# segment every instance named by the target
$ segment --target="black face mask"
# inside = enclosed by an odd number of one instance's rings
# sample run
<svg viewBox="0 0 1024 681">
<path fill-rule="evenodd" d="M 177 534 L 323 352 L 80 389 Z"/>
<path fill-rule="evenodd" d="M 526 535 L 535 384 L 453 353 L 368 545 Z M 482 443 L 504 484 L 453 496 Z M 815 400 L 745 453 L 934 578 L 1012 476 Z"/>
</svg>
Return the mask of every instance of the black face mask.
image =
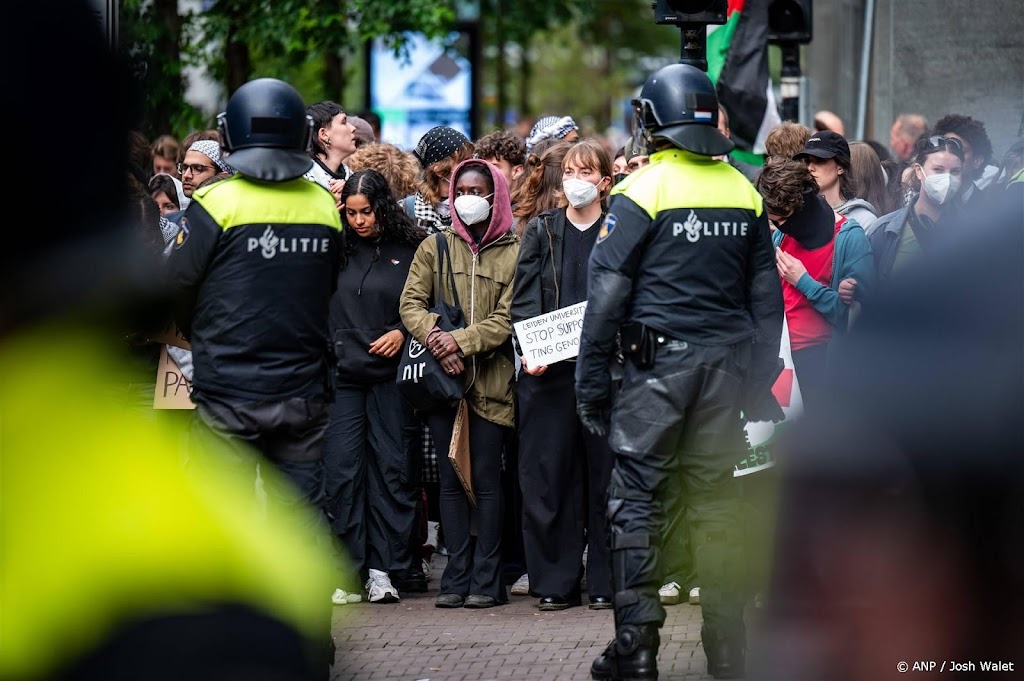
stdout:
<svg viewBox="0 0 1024 681">
<path fill-rule="evenodd" d="M 613 186 L 617 184 L 626 178 L 629 175 L 625 173 L 617 173 L 612 177 L 613 181 Z"/>
<path fill-rule="evenodd" d="M 780 232 L 795 239 L 806 248 L 817 248 L 826 244 L 833 238 L 835 231 L 835 221 L 834 212 L 825 200 L 817 194 L 817 189 L 805 193 L 803 207 L 783 222 L 777 226 Z"/>
</svg>

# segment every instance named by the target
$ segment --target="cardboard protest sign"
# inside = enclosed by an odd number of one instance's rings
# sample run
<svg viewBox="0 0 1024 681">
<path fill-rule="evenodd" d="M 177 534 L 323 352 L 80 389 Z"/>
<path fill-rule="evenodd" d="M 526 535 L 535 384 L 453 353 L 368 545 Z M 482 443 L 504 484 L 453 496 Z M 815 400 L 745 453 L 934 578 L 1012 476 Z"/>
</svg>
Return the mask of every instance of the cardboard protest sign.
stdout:
<svg viewBox="0 0 1024 681">
<path fill-rule="evenodd" d="M 775 466 L 774 447 L 787 424 L 800 415 L 803 410 L 802 397 L 792 358 L 788 323 L 784 321 L 780 352 L 785 367 L 773 386 L 772 391 L 782 408 L 785 419 L 779 423 L 765 422 L 746 422 L 745 427 L 748 451 L 745 457 L 734 467 L 734 477 L 744 476 Z"/>
<path fill-rule="evenodd" d="M 172 324 L 160 333 L 151 337 L 151 341 L 158 343 L 170 345 L 187 350 L 191 349 L 190 343 L 177 328 L 176 325 Z"/>
<path fill-rule="evenodd" d="M 566 359 L 575 358 L 579 353 L 581 332 L 587 301 L 583 302 L 515 323 L 514 326 L 523 357 L 530 366 L 547 366 Z"/>
<path fill-rule="evenodd" d="M 154 409 L 194 409 L 195 405 L 191 400 L 192 385 L 184 376 L 167 351 L 167 345 L 162 345 L 158 367 L 153 405 Z"/>
</svg>

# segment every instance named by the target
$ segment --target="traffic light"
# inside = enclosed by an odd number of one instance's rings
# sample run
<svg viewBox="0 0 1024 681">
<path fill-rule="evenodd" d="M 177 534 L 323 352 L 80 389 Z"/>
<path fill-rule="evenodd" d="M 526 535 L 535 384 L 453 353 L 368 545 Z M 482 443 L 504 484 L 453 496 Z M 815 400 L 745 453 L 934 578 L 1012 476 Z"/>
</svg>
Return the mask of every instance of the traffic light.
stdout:
<svg viewBox="0 0 1024 681">
<path fill-rule="evenodd" d="M 655 20 L 657 24 L 670 24 L 682 26 L 684 24 L 724 24 L 727 18 L 728 0 L 656 0 L 653 4 L 655 11 Z"/>
<path fill-rule="evenodd" d="M 786 43 L 810 43 L 812 38 L 812 0 L 774 0 L 769 4 L 768 15 L 769 27 L 768 42 L 773 44 Z"/>
</svg>

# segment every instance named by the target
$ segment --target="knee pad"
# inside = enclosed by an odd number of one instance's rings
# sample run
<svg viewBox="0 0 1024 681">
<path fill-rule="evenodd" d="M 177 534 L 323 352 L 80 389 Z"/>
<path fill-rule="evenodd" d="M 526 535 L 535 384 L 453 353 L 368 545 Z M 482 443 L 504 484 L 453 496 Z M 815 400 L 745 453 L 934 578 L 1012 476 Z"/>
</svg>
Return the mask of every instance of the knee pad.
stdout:
<svg viewBox="0 0 1024 681">
<path fill-rule="evenodd" d="M 606 515 L 610 524 L 616 518 L 626 501 L 633 502 L 640 507 L 641 512 L 648 513 L 654 502 L 654 495 L 635 488 L 626 484 L 618 470 L 613 468 L 610 478 L 608 493 Z"/>
</svg>

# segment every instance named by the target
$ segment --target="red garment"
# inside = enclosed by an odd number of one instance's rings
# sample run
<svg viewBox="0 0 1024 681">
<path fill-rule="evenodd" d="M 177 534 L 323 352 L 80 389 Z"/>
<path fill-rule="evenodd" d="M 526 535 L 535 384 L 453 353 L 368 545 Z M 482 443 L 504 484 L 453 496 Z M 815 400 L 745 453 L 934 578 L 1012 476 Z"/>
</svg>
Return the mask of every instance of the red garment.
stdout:
<svg viewBox="0 0 1024 681">
<path fill-rule="evenodd" d="M 831 325 L 812 305 L 808 299 L 793 285 L 783 278 L 782 285 L 786 318 L 788 323 L 792 350 L 800 350 L 808 347 L 827 343 L 831 340 L 832 332 Z M 830 286 L 833 272 L 835 237 L 826 244 L 816 249 L 807 249 L 794 239 L 783 236 L 779 248 L 784 252 L 801 261 L 813 279 L 826 287 Z M 839 232 L 846 219 L 837 214 L 836 218 L 835 235 Z"/>
</svg>

